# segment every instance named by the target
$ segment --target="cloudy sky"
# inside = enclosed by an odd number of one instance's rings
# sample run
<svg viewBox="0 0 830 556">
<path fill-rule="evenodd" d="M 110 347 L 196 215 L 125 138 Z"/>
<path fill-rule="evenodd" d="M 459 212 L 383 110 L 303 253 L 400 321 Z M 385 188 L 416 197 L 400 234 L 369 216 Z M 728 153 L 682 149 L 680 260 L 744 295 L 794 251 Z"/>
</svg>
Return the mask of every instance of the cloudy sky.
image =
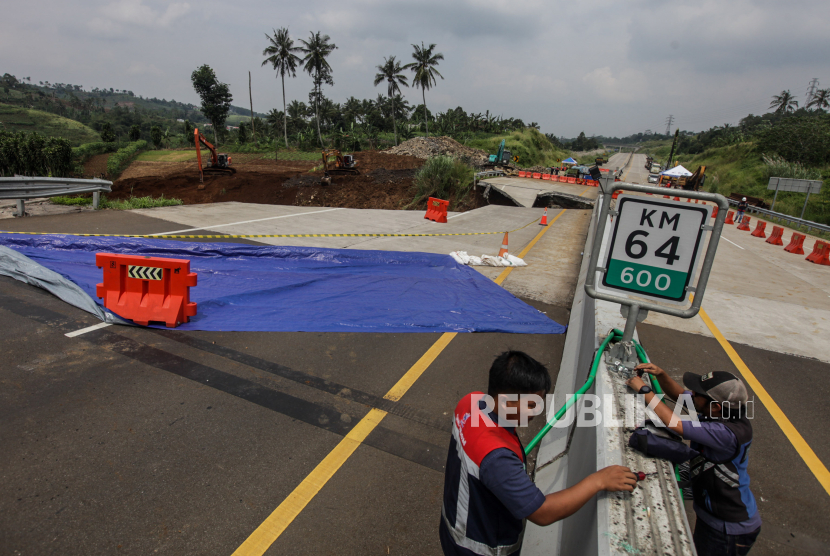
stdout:
<svg viewBox="0 0 830 556">
<path fill-rule="evenodd" d="M 315 1 L 251 0 L 222 1 L 100 0 L 30 0 L 5 4 L 0 22 L 0 71 L 40 80 L 131 90 L 140 95 L 198 103 L 188 76 L 199 64 L 211 64 L 221 81 L 230 83 L 235 105 L 247 106 L 248 70 L 252 72 L 254 109 L 263 112 L 282 105 L 279 83 L 269 67 L 260 67 L 266 32 L 288 26 L 294 38 L 306 38 L 312 30 L 327 33 L 339 48 L 330 57 L 335 84 L 324 93 L 339 103 L 349 97 L 374 98 L 386 88 L 372 86 L 373 77 L 384 56 L 394 55 L 408 63 L 414 42 L 436 43 L 445 57 L 439 68 L 445 79 L 425 94 L 432 111 L 461 106 L 468 111 L 493 113 L 539 122 L 543 132 L 569 137 L 580 133 L 622 136 L 648 129 L 665 131 L 667 117 L 672 114 L 679 128 L 696 131 L 766 111 L 772 95 L 789 88 L 803 105 L 810 79 L 819 78 L 821 88 L 830 86 L 830 4 L 825 0 L 653 0 L 554 2 L 538 0 L 361 0 Z M 286 82 L 286 98 L 306 101 L 312 80 L 304 74 Z M 420 103 L 420 90 L 403 90 L 412 104 Z"/>
</svg>

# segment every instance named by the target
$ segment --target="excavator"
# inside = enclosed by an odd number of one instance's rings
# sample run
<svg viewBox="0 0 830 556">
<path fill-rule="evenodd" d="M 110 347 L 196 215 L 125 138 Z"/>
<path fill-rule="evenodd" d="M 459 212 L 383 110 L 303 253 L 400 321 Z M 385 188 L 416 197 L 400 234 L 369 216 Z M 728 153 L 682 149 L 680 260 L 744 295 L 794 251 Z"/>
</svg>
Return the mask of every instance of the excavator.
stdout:
<svg viewBox="0 0 830 556">
<path fill-rule="evenodd" d="M 361 175 L 358 167 L 358 161 L 351 155 L 343 155 L 339 150 L 333 149 L 331 150 L 323 150 L 322 155 L 324 175 L 321 181 L 321 185 L 330 185 L 331 181 L 331 175 Z M 335 161 L 330 161 L 330 157 L 335 157 Z"/>
<path fill-rule="evenodd" d="M 682 189 L 687 190 L 698 191 L 702 189 L 705 182 L 705 174 L 706 166 L 699 166 L 692 176 L 685 179 L 685 183 L 681 184 Z"/>
<path fill-rule="evenodd" d="M 200 176 L 200 185 L 197 189 L 204 189 L 203 179 L 204 177 L 204 172 L 227 174 L 235 174 L 236 169 L 231 167 L 231 156 L 224 153 L 217 154 L 216 149 L 200 132 L 197 127 L 194 132 L 194 144 L 195 144 Z M 210 160 L 207 166 L 203 167 L 200 144 L 205 146 L 210 152 Z"/>
<path fill-rule="evenodd" d="M 483 165 L 486 166 L 510 166 L 511 161 L 515 163 L 519 160 L 519 156 L 513 156 L 510 151 L 505 149 L 505 140 L 502 140 L 496 155 L 489 155 L 488 162 Z"/>
</svg>

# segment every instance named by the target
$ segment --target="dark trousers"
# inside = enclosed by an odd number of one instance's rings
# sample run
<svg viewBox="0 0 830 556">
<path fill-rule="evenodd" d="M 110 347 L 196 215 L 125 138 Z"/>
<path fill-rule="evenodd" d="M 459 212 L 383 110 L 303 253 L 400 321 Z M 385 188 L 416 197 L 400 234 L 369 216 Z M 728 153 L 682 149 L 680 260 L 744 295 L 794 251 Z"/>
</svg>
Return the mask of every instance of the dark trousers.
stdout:
<svg viewBox="0 0 830 556">
<path fill-rule="evenodd" d="M 725 532 L 711 527 L 701 520 L 697 518 L 693 538 L 695 547 L 699 556 L 744 556 L 749 553 L 760 532 L 760 527 L 751 533 L 736 535 L 729 535 Z"/>
</svg>

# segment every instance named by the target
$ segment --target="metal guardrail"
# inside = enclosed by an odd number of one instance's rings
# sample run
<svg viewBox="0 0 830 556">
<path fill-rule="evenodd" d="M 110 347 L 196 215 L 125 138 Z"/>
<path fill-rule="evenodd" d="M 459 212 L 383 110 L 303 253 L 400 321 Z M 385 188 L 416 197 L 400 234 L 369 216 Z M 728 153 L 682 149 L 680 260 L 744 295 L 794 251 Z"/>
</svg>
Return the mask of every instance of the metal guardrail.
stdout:
<svg viewBox="0 0 830 556">
<path fill-rule="evenodd" d="M 777 220 L 780 222 L 786 222 L 792 225 L 800 228 L 802 226 L 806 227 L 808 231 L 814 229 L 824 232 L 830 233 L 830 226 L 769 210 L 749 205 L 746 212 L 758 214 L 765 216 L 771 220 Z M 731 206 L 737 206 L 739 202 L 732 199 L 727 199 Z"/>
<path fill-rule="evenodd" d="M 475 179 L 486 177 L 494 177 L 503 176 L 505 175 L 503 171 L 482 171 L 484 172 L 479 172 L 475 174 Z"/>
<path fill-rule="evenodd" d="M 14 216 L 25 216 L 25 200 L 35 198 L 93 193 L 93 206 L 96 210 L 99 205 L 101 192 L 111 192 L 112 182 L 100 179 L 84 179 L 14 176 L 10 177 L 0 178 L 0 199 L 16 199 L 18 212 Z"/>
</svg>

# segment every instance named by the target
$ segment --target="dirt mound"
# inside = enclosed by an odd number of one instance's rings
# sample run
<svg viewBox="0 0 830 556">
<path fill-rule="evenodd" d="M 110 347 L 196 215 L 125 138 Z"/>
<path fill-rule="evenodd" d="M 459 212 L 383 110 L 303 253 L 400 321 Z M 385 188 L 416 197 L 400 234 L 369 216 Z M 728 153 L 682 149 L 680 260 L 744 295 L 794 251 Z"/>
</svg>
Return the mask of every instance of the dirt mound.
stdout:
<svg viewBox="0 0 830 556">
<path fill-rule="evenodd" d="M 414 195 L 412 188 L 415 172 L 424 162 L 422 158 L 372 151 L 354 152 L 361 174 L 357 176 L 333 176 L 331 186 L 321 187 L 322 169 L 310 171 L 321 166 L 321 162 L 309 161 L 273 160 L 262 155 L 232 154 L 233 166 L 237 171 L 232 175 L 205 175 L 205 189 L 199 190 L 198 171 L 195 160 L 177 162 L 143 161 L 134 162 L 114 184 L 110 198 L 121 199 L 145 196 L 179 198 L 186 204 L 196 204 L 233 201 L 250 203 L 357 208 L 399 209 L 410 203 Z"/>
<path fill-rule="evenodd" d="M 485 151 L 464 146 L 450 137 L 443 136 L 439 137 L 417 137 L 404 142 L 397 146 L 382 152 L 398 155 L 405 155 L 425 159 L 436 156 L 446 155 L 455 157 L 472 166 L 480 167 L 487 163 L 489 155 Z"/>
<path fill-rule="evenodd" d="M 100 178 L 107 179 L 107 162 L 112 153 L 103 153 L 105 154 L 93 155 L 83 165 L 84 170 L 83 175 L 84 178 Z"/>
</svg>

